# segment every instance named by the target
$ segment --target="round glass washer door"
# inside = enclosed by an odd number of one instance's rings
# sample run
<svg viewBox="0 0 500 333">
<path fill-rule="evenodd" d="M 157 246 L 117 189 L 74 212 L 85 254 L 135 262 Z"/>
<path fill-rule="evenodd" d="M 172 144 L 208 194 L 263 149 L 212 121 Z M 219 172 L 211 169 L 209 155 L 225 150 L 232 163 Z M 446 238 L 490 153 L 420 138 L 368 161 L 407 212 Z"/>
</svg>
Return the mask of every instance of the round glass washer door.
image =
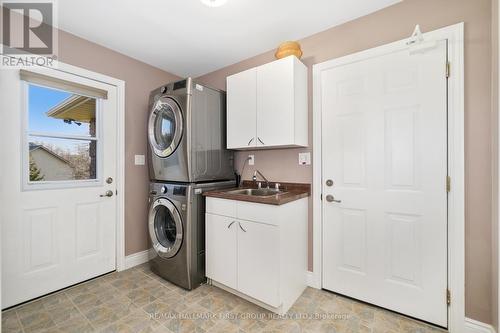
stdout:
<svg viewBox="0 0 500 333">
<path fill-rule="evenodd" d="M 179 144 L 182 137 L 183 127 L 183 120 L 181 111 L 179 105 L 170 97 L 162 96 L 154 104 L 149 118 L 148 127 L 148 135 L 150 144 L 155 154 L 160 157 L 167 157 L 173 153 Z"/>
<path fill-rule="evenodd" d="M 149 232 L 153 247 L 160 257 L 165 258 L 170 258 L 176 255 L 180 248 L 183 240 L 183 231 L 181 218 L 179 212 L 170 200 L 163 198 L 159 198 L 152 203 L 149 213 Z"/>
</svg>

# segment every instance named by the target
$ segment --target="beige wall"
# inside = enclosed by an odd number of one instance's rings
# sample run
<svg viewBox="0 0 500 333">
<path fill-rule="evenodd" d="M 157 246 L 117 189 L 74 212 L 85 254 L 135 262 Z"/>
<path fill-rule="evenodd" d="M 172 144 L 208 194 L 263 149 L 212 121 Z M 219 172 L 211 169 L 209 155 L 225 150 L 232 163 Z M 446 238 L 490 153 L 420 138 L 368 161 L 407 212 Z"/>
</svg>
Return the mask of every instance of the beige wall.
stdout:
<svg viewBox="0 0 500 333">
<path fill-rule="evenodd" d="M 491 56 L 492 52 L 491 39 L 491 0 L 406 0 L 401 3 L 372 14 L 300 40 L 304 54 L 302 60 L 310 68 L 309 87 L 311 97 L 311 66 L 316 63 L 408 37 L 417 22 L 424 32 L 460 22 L 465 22 L 465 111 L 466 125 L 465 132 L 466 166 L 466 312 L 467 316 L 487 323 L 492 323 L 492 273 L 492 157 L 491 130 L 490 126 L 491 114 Z M 262 171 L 270 180 L 312 182 L 312 168 L 298 165 L 297 158 L 298 149 L 255 152 L 256 158 L 255 167 Z M 273 50 L 198 78 L 202 82 L 224 89 L 226 76 L 273 60 Z M 241 165 L 242 160 L 249 152 L 237 153 L 237 166 Z M 309 102 L 309 113 L 313 112 L 311 98 Z M 244 176 L 248 178 L 252 168 L 248 168 Z M 312 251 L 309 255 L 309 266 L 312 266 Z"/>
<path fill-rule="evenodd" d="M 161 70 L 68 33 L 59 31 L 59 59 L 63 62 L 111 76 L 126 81 L 125 108 L 125 193 L 120 194 L 125 196 L 125 251 L 127 255 L 148 249 L 148 232 L 147 225 L 148 193 L 149 179 L 147 166 L 134 166 L 134 154 L 147 154 L 147 144 L 146 125 L 148 110 L 147 104 L 150 91 L 166 82 L 178 79 L 178 77 Z"/>
</svg>

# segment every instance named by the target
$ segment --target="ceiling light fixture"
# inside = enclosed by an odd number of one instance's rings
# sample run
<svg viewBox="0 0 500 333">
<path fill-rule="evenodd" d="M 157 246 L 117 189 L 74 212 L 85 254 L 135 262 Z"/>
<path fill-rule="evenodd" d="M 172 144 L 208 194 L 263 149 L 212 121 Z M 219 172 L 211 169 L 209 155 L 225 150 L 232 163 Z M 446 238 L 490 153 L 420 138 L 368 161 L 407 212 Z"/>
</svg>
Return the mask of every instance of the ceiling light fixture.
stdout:
<svg viewBox="0 0 500 333">
<path fill-rule="evenodd" d="M 223 5 L 228 1 L 226 0 L 200 0 L 202 3 L 209 7 L 219 7 Z"/>
</svg>

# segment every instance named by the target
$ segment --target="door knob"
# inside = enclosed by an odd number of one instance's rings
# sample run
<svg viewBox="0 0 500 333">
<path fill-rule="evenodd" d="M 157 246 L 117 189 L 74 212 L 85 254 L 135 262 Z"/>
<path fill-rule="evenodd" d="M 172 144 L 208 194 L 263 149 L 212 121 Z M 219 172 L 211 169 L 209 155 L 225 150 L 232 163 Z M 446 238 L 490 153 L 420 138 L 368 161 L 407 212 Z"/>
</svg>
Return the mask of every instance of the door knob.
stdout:
<svg viewBox="0 0 500 333">
<path fill-rule="evenodd" d="M 113 191 L 111 190 L 109 190 L 104 193 L 106 194 L 101 194 L 100 197 L 112 197 L 113 195 Z"/>
<path fill-rule="evenodd" d="M 327 195 L 326 198 L 327 201 L 330 202 L 341 203 L 341 200 L 336 200 L 333 195 Z"/>
<path fill-rule="evenodd" d="M 326 185 L 329 186 L 333 186 L 333 180 L 329 179 L 327 180 L 326 181 Z"/>
</svg>

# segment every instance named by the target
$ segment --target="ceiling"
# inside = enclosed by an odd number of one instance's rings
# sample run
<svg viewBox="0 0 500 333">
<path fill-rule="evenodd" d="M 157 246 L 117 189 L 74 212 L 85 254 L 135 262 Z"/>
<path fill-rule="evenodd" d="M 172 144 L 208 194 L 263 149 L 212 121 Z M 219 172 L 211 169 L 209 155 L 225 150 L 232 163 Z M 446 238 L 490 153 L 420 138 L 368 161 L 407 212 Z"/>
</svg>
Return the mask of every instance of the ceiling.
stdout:
<svg viewBox="0 0 500 333">
<path fill-rule="evenodd" d="M 58 24 L 61 29 L 182 77 L 191 76 L 196 77 L 275 48 L 281 42 L 287 40 L 297 40 L 383 8 L 398 2 L 399 0 L 230 0 L 221 7 L 207 7 L 198 0 L 65 0 L 58 2 Z"/>
</svg>

